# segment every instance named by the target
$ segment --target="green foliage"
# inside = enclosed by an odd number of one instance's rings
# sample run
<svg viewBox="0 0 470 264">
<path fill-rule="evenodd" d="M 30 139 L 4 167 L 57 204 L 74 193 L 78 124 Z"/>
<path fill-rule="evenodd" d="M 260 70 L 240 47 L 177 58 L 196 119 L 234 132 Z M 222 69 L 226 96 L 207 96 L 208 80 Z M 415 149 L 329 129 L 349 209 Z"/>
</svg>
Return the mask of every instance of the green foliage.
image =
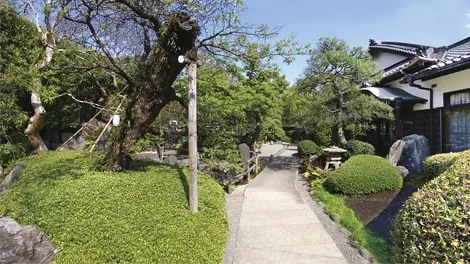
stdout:
<svg viewBox="0 0 470 264">
<path fill-rule="evenodd" d="M 456 160 L 459 157 L 460 153 L 446 153 L 442 154 L 439 154 L 431 156 L 425 159 L 424 163 L 423 174 L 428 178 L 432 179 L 445 172 Z"/>
<path fill-rule="evenodd" d="M 366 155 L 371 155 L 375 154 L 375 147 L 369 143 L 358 140 L 348 140 L 348 141 L 345 147 L 348 151 L 347 155 L 350 157 L 352 156 L 359 155 L 363 155 L 368 154 Z"/>
<path fill-rule="evenodd" d="M 319 148 L 313 141 L 309 140 L 302 140 L 298 145 L 298 152 L 301 156 L 308 157 L 319 153 L 320 149 Z"/>
<path fill-rule="evenodd" d="M 20 144 L 15 144 L 7 143 L 5 144 L 0 144 L 0 165 L 4 167 L 7 165 L 12 161 L 25 156 L 25 151 L 24 147 Z"/>
<path fill-rule="evenodd" d="M 470 215 L 470 150 L 460 154 L 452 166 L 439 176 L 428 183 L 409 198 L 396 218 L 393 232 L 394 252 L 394 261 L 398 263 L 467 263 L 470 259 L 470 227 L 469 223 Z"/>
<path fill-rule="evenodd" d="M 390 258 L 391 252 L 389 243 L 382 238 L 371 233 L 356 217 L 353 210 L 346 206 L 343 197 L 332 194 L 325 190 L 323 184 L 323 180 L 317 180 L 311 182 L 310 186 L 313 196 L 324 203 L 324 207 L 326 211 L 332 218 L 337 220 L 344 227 L 352 233 L 351 237 L 359 245 L 368 249 L 374 257 L 379 263 L 391 263 Z"/>
<path fill-rule="evenodd" d="M 59 250 L 58 255 L 54 258 L 53 263 L 215 263 L 221 263 L 228 231 L 225 207 L 225 198 L 223 189 L 206 174 L 200 173 L 198 178 L 199 190 L 199 211 L 196 215 L 189 210 L 187 197 L 188 187 L 187 171 L 180 172 L 176 167 L 140 162 L 135 162 L 130 170 L 120 173 L 105 173 L 92 170 L 94 163 L 94 157 L 86 153 L 63 151 L 36 155 L 24 158 L 21 163 L 25 164 L 26 168 L 20 180 L 11 187 L 0 200 L 0 215 L 7 215 L 26 225 L 38 225 Z"/>
<path fill-rule="evenodd" d="M 6 92 L 0 92 L 0 142 L 5 141 L 5 136 L 15 132 L 19 132 L 26 124 L 28 117 L 26 112 L 18 106 L 17 101 L 16 95 L 14 93 Z"/>
<path fill-rule="evenodd" d="M 326 171 L 314 166 L 308 166 L 303 174 L 304 177 L 308 182 L 320 179 L 326 179 L 329 175 L 329 171 Z"/>
<path fill-rule="evenodd" d="M 298 96 L 308 96 L 310 104 L 315 105 L 315 112 L 301 111 L 310 115 L 306 118 L 316 120 L 313 124 L 322 122 L 325 126 L 320 126 L 323 130 L 316 132 L 327 135 L 334 129 L 333 139 L 337 145 L 341 141 L 345 142 L 345 138 L 340 139 L 339 129 L 348 131 L 354 137 L 364 134 L 368 129 L 373 128 L 372 121 L 377 118 L 393 119 L 393 109 L 389 106 L 373 97 L 363 95 L 360 90 L 361 86 L 368 82 L 373 82 L 380 75 L 369 53 L 360 47 L 350 47 L 342 40 L 334 38 L 321 38 L 307 63 L 307 67 L 302 78 L 297 81 Z"/>
<path fill-rule="evenodd" d="M 339 168 L 331 173 L 331 175 L 325 182 L 325 187 L 330 191 L 350 195 L 358 195 L 376 192 L 383 190 L 398 190 L 402 188 L 403 180 L 399 172 L 385 159 L 379 156 L 367 155 L 358 155 L 352 157 Z"/>
<path fill-rule="evenodd" d="M 40 37 L 34 24 L 25 18 L 20 16 L 13 7 L 6 5 L 0 3 L 0 89 L 6 89 L 11 90 L 17 87 L 37 90 L 41 84 L 41 74 L 34 65 L 40 62 L 43 51 L 43 46 Z"/>
</svg>

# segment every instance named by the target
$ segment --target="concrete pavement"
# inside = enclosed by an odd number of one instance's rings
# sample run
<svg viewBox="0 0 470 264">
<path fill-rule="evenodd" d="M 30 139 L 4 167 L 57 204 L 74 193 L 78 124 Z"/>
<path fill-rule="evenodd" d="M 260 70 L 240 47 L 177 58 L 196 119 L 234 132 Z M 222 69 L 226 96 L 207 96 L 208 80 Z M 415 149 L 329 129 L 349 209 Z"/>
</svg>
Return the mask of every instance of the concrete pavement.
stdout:
<svg viewBox="0 0 470 264">
<path fill-rule="evenodd" d="M 282 152 L 279 156 L 274 157 L 266 168 L 244 189 L 244 193 L 238 193 L 239 200 L 241 207 L 236 237 L 233 243 L 233 252 L 229 252 L 232 257 L 225 258 L 224 263 L 246 264 L 253 263 L 347 263 L 345 258 L 310 207 L 301 196 L 295 186 L 296 174 L 299 162 L 293 155 L 296 151 L 294 147 L 290 147 Z M 265 146 L 270 154 L 280 150 L 278 146 Z"/>
</svg>

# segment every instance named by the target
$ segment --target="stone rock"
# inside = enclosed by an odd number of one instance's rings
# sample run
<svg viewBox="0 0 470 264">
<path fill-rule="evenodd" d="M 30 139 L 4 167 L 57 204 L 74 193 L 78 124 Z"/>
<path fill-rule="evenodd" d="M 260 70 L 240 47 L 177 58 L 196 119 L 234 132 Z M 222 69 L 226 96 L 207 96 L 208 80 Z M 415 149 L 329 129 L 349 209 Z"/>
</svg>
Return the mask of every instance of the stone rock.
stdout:
<svg viewBox="0 0 470 264">
<path fill-rule="evenodd" d="M 172 155 L 168 156 L 168 157 L 164 159 L 164 163 L 171 165 L 176 165 L 178 164 L 178 160 L 176 156 L 175 155 Z"/>
<path fill-rule="evenodd" d="M 417 174 L 423 170 L 424 159 L 430 155 L 430 150 L 429 143 L 426 137 L 419 135 L 410 135 L 401 139 L 405 142 L 405 146 L 403 150 L 399 164 L 407 168 L 410 173 Z"/>
<path fill-rule="evenodd" d="M 0 177 L 3 176 L 3 170 L 4 170 L 2 166 L 0 164 Z"/>
<path fill-rule="evenodd" d="M 238 148 L 241 156 L 241 160 L 245 167 L 246 168 L 248 166 L 247 163 L 250 158 L 250 149 L 249 145 L 245 143 L 242 143 L 238 145 Z"/>
<path fill-rule="evenodd" d="M 401 158 L 403 150 L 405 146 L 405 141 L 401 140 L 397 140 L 390 148 L 389 154 L 388 154 L 386 158 L 393 166 L 397 166 L 397 165 Z"/>
<path fill-rule="evenodd" d="M 12 219 L 7 217 L 0 217 L 0 263 L 5 264 L 21 263 L 24 264 L 38 264 L 49 263 L 58 252 L 42 233 L 38 227 L 32 226 L 21 226 Z"/>
<path fill-rule="evenodd" d="M 13 169 L 3 180 L 0 184 L 0 197 L 2 197 L 7 188 L 11 186 L 16 180 L 18 180 L 21 173 L 24 168 L 24 165 L 20 164 L 17 164 Z"/>
<path fill-rule="evenodd" d="M 144 151 L 146 152 L 141 152 L 136 154 L 135 160 L 147 161 L 154 162 L 161 162 L 159 153 L 158 152 L 148 151 Z"/>
<path fill-rule="evenodd" d="M 409 172 L 407 168 L 403 166 L 396 166 L 396 169 L 399 171 L 403 178 L 406 178 L 408 176 Z"/>
</svg>

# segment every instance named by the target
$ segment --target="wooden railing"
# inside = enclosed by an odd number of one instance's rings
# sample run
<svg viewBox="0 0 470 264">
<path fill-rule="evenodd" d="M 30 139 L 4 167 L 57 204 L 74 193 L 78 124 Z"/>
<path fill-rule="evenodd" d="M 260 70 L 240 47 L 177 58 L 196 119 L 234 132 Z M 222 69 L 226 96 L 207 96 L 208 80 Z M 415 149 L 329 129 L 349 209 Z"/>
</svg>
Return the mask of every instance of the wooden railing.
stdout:
<svg viewBox="0 0 470 264">
<path fill-rule="evenodd" d="M 246 163 L 240 163 L 239 165 L 244 168 L 244 171 L 234 176 L 229 176 L 227 190 L 229 194 L 231 193 L 231 189 L 232 185 L 237 183 L 245 179 L 249 182 L 252 178 L 252 176 L 256 176 L 258 174 L 259 166 L 259 158 L 257 154 L 258 153 L 253 152 L 251 153 L 255 155 L 249 159 Z"/>
</svg>

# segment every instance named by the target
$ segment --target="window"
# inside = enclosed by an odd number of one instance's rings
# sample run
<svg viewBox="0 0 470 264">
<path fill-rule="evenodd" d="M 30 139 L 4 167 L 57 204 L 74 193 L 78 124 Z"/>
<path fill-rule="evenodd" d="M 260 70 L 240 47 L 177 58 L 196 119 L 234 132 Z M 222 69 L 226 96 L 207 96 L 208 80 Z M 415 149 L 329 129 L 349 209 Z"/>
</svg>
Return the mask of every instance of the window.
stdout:
<svg viewBox="0 0 470 264">
<path fill-rule="evenodd" d="M 465 104 L 470 104 L 470 91 L 466 92 L 463 92 L 452 94 L 449 96 L 449 106 L 455 106 Z"/>
<path fill-rule="evenodd" d="M 445 121 L 444 130 L 445 134 L 444 138 L 445 144 L 444 148 L 447 151 L 455 152 L 470 149 L 470 90 L 466 90 L 453 93 L 445 94 Z"/>
</svg>

